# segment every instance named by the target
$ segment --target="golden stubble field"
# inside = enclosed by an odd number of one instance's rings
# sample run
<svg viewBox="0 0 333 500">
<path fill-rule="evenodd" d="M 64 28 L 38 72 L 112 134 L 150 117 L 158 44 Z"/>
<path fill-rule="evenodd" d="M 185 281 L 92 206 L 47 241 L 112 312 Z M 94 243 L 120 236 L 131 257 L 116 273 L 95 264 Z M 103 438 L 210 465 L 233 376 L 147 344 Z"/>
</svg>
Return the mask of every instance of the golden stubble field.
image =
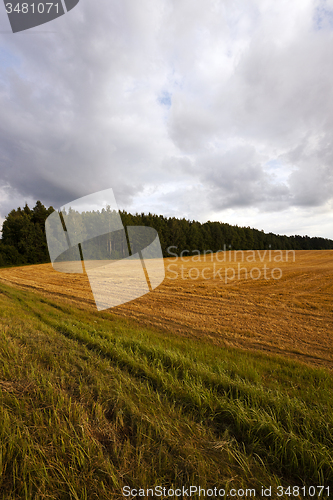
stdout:
<svg viewBox="0 0 333 500">
<path fill-rule="evenodd" d="M 259 350 L 293 357 L 305 362 L 333 369 L 333 251 L 299 251 L 286 253 L 285 251 L 228 252 L 189 257 L 164 259 L 166 278 L 158 288 L 143 297 L 103 312 L 104 316 L 113 314 L 134 319 L 142 324 L 150 325 L 176 334 L 208 339 L 217 344 Z M 0 269 L 0 282 L 24 289 L 29 289 L 82 308 L 96 309 L 87 275 L 63 274 L 53 270 L 50 264 Z"/>
</svg>

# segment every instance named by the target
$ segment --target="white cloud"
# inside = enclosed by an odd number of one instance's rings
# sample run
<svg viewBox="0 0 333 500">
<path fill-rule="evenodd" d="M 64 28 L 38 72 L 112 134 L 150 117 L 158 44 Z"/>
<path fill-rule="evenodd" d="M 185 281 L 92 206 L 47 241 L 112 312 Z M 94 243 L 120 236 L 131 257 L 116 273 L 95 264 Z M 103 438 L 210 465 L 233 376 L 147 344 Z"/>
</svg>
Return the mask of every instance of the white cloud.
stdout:
<svg viewBox="0 0 333 500">
<path fill-rule="evenodd" d="M 333 32 L 331 24 L 332 1 L 298 0 L 294 2 L 266 0 L 183 0 L 131 1 L 101 0 L 97 3 L 83 1 L 68 14 L 45 26 L 34 29 L 34 33 L 1 34 L 0 71 L 0 183 L 9 186 L 6 191 L 16 194 L 8 198 L 0 191 L 0 213 L 4 217 L 10 203 L 22 205 L 27 199 L 57 206 L 94 191 L 112 186 L 120 206 L 129 210 L 148 211 L 203 220 L 207 216 L 212 220 L 232 216 L 235 222 L 251 218 L 250 226 L 258 226 L 264 220 L 273 224 L 265 230 L 278 231 L 281 210 L 289 231 L 302 234 L 308 229 L 317 228 L 318 234 L 332 237 L 330 211 L 333 183 L 331 172 L 332 158 L 333 92 L 331 82 L 333 74 Z M 9 30 L 4 16 L 0 23 L 0 30 Z M 47 29 L 56 33 L 36 33 Z"/>
</svg>

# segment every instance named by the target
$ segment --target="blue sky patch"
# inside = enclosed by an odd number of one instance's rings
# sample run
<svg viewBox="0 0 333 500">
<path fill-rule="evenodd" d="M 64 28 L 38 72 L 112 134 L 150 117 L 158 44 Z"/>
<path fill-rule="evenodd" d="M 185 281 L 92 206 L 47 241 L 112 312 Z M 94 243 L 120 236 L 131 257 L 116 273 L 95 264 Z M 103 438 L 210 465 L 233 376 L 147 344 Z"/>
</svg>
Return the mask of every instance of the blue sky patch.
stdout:
<svg viewBox="0 0 333 500">
<path fill-rule="evenodd" d="M 333 29 L 333 10 L 329 8 L 326 6 L 326 2 L 322 2 L 315 10 L 314 17 L 314 26 L 316 30 L 321 30 L 326 28 Z"/>
<path fill-rule="evenodd" d="M 9 51 L 3 48 L 0 48 L 0 68 L 2 69 L 6 69 L 12 67 L 17 66 L 20 64 L 20 60 L 16 57 Z"/>
<path fill-rule="evenodd" d="M 163 105 L 169 108 L 171 107 L 172 102 L 171 97 L 172 97 L 171 93 L 164 91 L 158 98 L 158 102 Z"/>
</svg>

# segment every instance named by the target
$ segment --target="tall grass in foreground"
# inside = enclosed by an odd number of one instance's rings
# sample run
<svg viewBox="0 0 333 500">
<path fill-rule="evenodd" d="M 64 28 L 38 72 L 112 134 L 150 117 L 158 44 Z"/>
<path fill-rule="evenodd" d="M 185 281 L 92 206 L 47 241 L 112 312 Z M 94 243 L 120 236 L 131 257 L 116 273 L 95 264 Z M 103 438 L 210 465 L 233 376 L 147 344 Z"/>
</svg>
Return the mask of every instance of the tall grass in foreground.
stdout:
<svg viewBox="0 0 333 500">
<path fill-rule="evenodd" d="M 164 334 L 117 319 L 108 312 L 94 313 L 80 310 L 33 294 L 0 285 L 0 499 L 105 499 L 122 498 L 121 488 L 126 485 L 136 488 L 154 486 L 179 487 L 193 484 L 203 487 L 244 488 L 279 485 L 333 485 L 333 378 L 330 373 L 280 358 L 217 347 L 204 340 L 200 342 Z"/>
</svg>

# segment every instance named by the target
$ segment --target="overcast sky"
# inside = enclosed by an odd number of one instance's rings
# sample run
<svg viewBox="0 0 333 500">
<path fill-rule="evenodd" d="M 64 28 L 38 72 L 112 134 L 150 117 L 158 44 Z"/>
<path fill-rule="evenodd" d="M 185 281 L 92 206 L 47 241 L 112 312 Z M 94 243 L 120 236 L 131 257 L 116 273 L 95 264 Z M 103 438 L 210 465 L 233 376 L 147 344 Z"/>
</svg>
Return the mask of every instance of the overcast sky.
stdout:
<svg viewBox="0 0 333 500">
<path fill-rule="evenodd" d="M 333 0 L 114 0 L 82 0 L 73 10 L 48 24 L 12 35 L 4 4 L 0 5 L 0 220 L 12 209 L 27 203 L 32 207 L 38 199 L 54 208 L 96 191 L 113 188 L 119 207 L 132 212 L 149 212 L 204 221 L 217 220 L 283 234 L 317 235 L 333 238 Z"/>
</svg>

